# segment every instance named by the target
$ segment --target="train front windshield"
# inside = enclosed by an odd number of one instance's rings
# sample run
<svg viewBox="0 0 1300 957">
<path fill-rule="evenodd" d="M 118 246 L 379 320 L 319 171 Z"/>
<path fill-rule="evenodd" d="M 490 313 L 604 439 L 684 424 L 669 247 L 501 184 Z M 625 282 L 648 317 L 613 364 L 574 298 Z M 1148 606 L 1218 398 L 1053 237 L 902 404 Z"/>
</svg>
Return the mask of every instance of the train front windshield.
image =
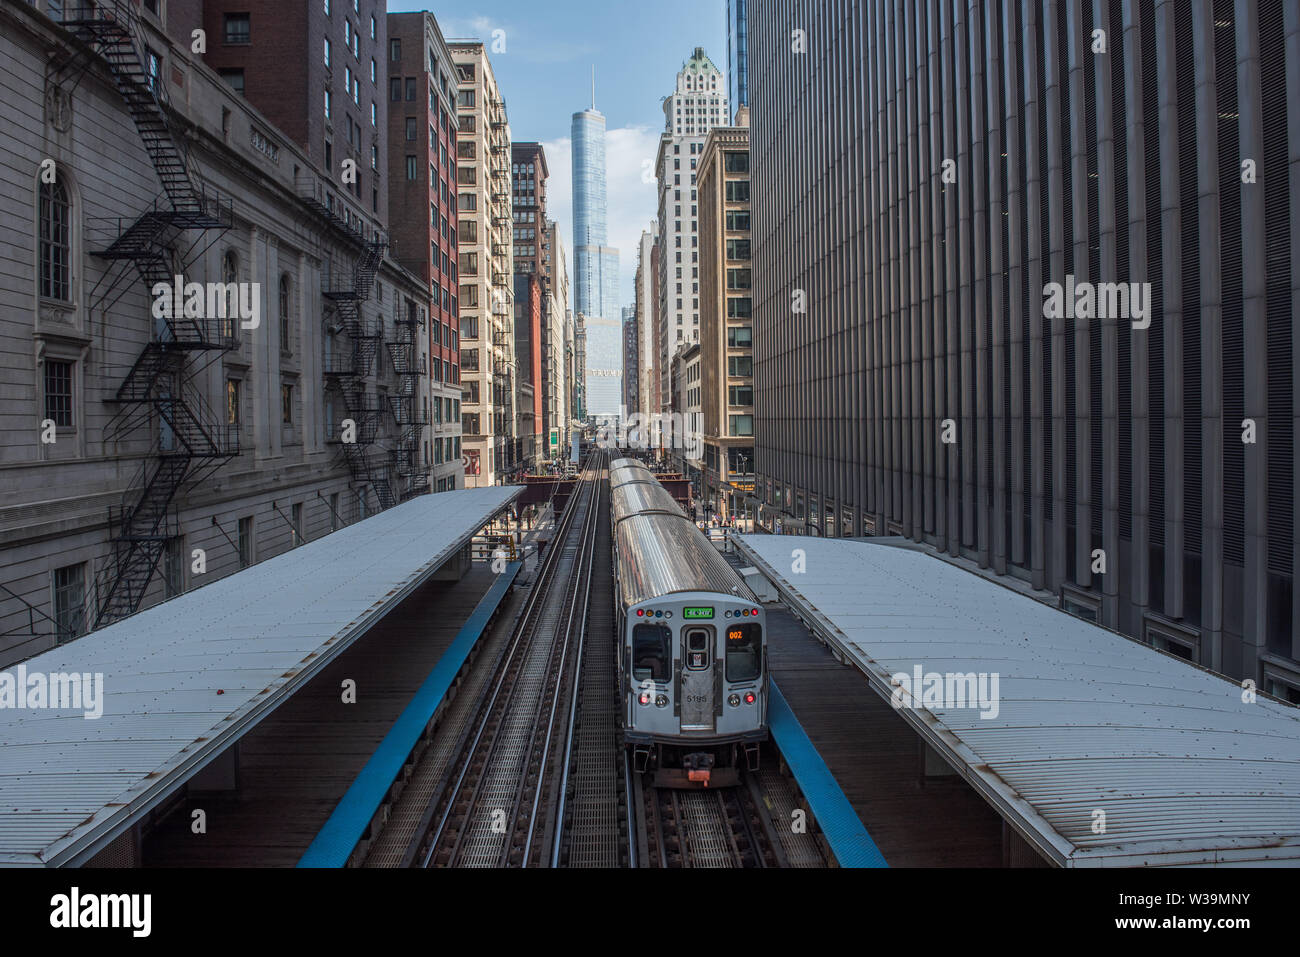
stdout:
<svg viewBox="0 0 1300 957">
<path fill-rule="evenodd" d="M 673 658 L 671 629 L 667 625 L 647 624 L 636 624 L 633 629 L 632 652 L 632 668 L 633 676 L 637 681 L 649 679 L 657 681 L 668 681 Z"/>
<path fill-rule="evenodd" d="M 761 674 L 761 626 L 753 623 L 730 625 L 727 629 L 727 634 L 725 658 L 726 678 L 729 682 L 756 680 Z"/>
</svg>

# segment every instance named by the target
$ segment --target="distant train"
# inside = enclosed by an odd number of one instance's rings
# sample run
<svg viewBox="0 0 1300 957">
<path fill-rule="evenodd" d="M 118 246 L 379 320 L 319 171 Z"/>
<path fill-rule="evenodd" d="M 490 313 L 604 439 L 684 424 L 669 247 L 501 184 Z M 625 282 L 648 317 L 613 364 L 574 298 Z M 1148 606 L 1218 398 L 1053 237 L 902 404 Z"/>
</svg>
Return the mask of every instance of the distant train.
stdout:
<svg viewBox="0 0 1300 957">
<path fill-rule="evenodd" d="M 750 589 L 646 467 L 634 458 L 614 460 L 610 468 L 615 600 L 619 640 L 618 675 L 624 701 L 621 718 L 624 741 L 635 771 L 652 772 L 659 787 L 714 787 L 736 784 L 742 766 L 757 770 L 760 744 L 768 738 L 765 612 Z"/>
</svg>

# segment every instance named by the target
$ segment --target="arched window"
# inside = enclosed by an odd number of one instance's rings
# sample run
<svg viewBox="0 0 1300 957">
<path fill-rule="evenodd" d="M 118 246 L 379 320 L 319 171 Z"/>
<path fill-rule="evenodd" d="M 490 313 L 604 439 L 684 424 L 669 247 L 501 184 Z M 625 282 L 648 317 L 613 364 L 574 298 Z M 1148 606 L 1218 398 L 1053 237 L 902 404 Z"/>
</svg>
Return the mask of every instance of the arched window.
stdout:
<svg viewBox="0 0 1300 957">
<path fill-rule="evenodd" d="M 287 274 L 281 274 L 279 281 L 279 312 L 281 336 L 281 350 L 286 353 L 292 352 L 292 345 L 290 315 L 290 281 Z"/>
<path fill-rule="evenodd" d="M 39 257 L 40 294 L 42 298 L 66 301 L 71 301 L 70 265 L 71 261 L 71 207 L 66 187 L 60 181 L 53 183 L 41 183 L 39 191 Z"/>
</svg>

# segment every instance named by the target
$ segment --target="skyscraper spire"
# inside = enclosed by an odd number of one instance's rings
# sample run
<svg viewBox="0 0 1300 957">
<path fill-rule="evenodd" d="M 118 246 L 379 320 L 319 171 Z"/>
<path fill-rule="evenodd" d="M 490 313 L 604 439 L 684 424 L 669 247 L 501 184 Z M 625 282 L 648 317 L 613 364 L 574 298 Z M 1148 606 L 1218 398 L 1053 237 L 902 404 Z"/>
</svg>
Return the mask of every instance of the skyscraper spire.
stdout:
<svg viewBox="0 0 1300 957">
<path fill-rule="evenodd" d="M 594 63 L 592 66 L 592 87 L 591 108 L 593 112 L 596 110 L 595 81 L 595 77 L 596 69 Z"/>
</svg>

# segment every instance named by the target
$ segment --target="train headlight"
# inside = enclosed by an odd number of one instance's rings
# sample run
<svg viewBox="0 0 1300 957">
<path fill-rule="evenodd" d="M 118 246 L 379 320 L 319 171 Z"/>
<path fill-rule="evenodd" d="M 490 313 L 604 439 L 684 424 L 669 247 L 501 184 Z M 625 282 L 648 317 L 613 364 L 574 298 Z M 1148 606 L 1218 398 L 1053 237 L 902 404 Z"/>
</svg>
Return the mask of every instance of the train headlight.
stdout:
<svg viewBox="0 0 1300 957">
<path fill-rule="evenodd" d="M 652 699 L 650 692 L 642 692 L 639 696 L 639 703 L 644 706 L 649 705 Z"/>
<path fill-rule="evenodd" d="M 753 704 L 756 700 L 756 695 L 751 691 L 745 693 L 744 699 L 746 704 Z"/>
<path fill-rule="evenodd" d="M 665 619 L 666 618 L 667 618 L 671 619 L 673 614 L 671 610 L 664 612 Z"/>
<path fill-rule="evenodd" d="M 724 617 L 729 618 L 731 617 L 731 610 L 726 610 L 724 613 Z"/>
<path fill-rule="evenodd" d="M 728 701 L 729 705 L 733 707 L 738 707 L 740 703 L 740 697 L 737 693 L 733 693 L 729 696 Z"/>
<path fill-rule="evenodd" d="M 668 706 L 668 697 L 664 694 L 659 694 L 656 698 L 656 705 L 661 708 Z"/>
</svg>

